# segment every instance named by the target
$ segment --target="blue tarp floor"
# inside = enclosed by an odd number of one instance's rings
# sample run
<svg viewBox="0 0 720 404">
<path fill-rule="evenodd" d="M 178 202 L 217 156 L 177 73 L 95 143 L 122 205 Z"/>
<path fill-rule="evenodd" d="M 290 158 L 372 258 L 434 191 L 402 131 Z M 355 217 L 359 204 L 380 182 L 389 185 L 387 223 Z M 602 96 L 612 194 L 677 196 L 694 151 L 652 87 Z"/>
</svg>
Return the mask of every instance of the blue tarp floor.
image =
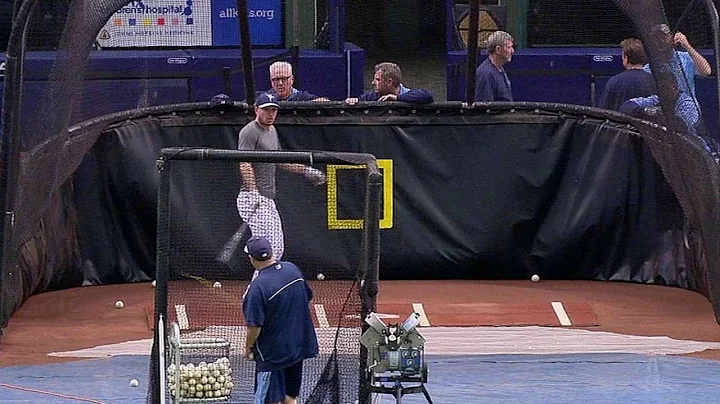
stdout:
<svg viewBox="0 0 720 404">
<path fill-rule="evenodd" d="M 617 354 L 581 354 L 555 355 L 468 355 L 458 356 L 428 355 L 429 380 L 426 386 L 435 403 L 669 403 L 717 403 L 720 396 L 720 362 L 701 359 L 661 355 Z M 0 367 L 0 401 L 4 403 L 144 403 L 148 377 L 149 356 L 132 355 L 86 360 L 61 364 Z M 413 404 L 426 402 L 422 394 L 410 394 L 403 398 L 402 403 Z M 374 403 L 396 403 L 391 395 L 380 395 L 374 399 Z M 130 379 L 137 379 L 141 384 L 137 387 L 130 387 Z"/>
</svg>

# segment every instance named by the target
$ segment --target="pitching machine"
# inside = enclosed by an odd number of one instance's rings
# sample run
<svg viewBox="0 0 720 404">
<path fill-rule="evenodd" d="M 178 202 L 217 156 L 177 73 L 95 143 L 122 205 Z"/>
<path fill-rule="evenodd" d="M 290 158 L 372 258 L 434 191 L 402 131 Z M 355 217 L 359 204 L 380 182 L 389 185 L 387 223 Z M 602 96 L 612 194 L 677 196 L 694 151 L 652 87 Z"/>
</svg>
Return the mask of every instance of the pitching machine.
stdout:
<svg viewBox="0 0 720 404">
<path fill-rule="evenodd" d="M 370 326 L 361 336 L 361 344 L 368 349 L 367 366 L 368 378 L 371 383 L 371 393 L 392 394 L 396 399 L 396 403 L 400 404 L 405 394 L 423 393 L 428 403 L 433 404 L 432 400 L 425 386 L 427 379 L 427 366 L 424 359 L 424 345 L 426 340 L 416 328 L 420 322 L 420 313 L 412 313 L 403 323 L 386 325 L 375 313 L 370 313 L 364 321 Z"/>
</svg>

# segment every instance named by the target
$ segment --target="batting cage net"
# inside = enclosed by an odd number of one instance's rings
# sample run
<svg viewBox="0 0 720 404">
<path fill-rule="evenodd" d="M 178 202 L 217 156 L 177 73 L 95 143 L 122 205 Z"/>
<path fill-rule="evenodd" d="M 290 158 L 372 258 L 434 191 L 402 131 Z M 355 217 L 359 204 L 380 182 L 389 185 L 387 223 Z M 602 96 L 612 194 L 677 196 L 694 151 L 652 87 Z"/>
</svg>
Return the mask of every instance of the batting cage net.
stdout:
<svg viewBox="0 0 720 404">
<path fill-rule="evenodd" d="M 323 404 L 364 402 L 363 394 L 368 395 L 359 340 L 364 317 L 374 309 L 378 283 L 379 241 L 378 224 L 382 178 L 374 156 L 362 154 L 319 152 L 254 152 L 186 148 L 163 150 L 158 165 L 161 177 L 158 199 L 157 289 L 155 311 L 156 332 L 152 355 L 148 402 L 157 403 L 162 394 L 177 400 L 222 398 L 234 403 L 251 403 L 255 385 L 255 363 L 243 357 L 247 329 L 242 307 L 243 298 L 255 273 L 243 248 L 250 235 L 268 237 L 275 260 L 293 262 L 300 268 L 313 292 L 310 308 L 319 346 L 319 356 L 305 361 L 300 395 L 305 403 Z M 242 179 L 246 167 L 252 167 L 258 191 L 250 190 Z M 281 219 L 275 204 L 276 193 L 283 212 Z"/>
<path fill-rule="evenodd" d="M 720 160 L 717 125 L 711 131 L 703 119 L 703 111 L 697 97 L 695 77 L 709 74 L 711 69 L 707 61 L 695 61 L 687 49 L 686 36 L 680 32 L 689 26 L 682 15 L 674 26 L 670 26 L 661 0 L 618 0 L 618 5 L 631 19 L 649 59 L 649 69 L 655 80 L 657 94 L 647 98 L 639 110 L 637 116 L 665 127 L 673 134 L 669 136 L 648 133 L 648 143 L 655 158 L 673 189 L 688 219 L 688 233 L 695 234 L 700 245 L 707 246 L 720 244 L 720 183 L 718 164 Z M 711 295 L 716 296 L 720 291 L 720 281 L 717 270 L 720 260 L 720 249 L 712 247 L 704 249 L 700 263 L 705 268 L 706 282 Z M 718 14 L 711 2 L 691 2 L 685 10 L 685 15 L 692 15 L 701 10 L 707 13 L 710 30 L 717 46 L 718 32 Z M 713 304 L 717 317 L 720 312 L 720 300 L 714 298 Z"/>
</svg>

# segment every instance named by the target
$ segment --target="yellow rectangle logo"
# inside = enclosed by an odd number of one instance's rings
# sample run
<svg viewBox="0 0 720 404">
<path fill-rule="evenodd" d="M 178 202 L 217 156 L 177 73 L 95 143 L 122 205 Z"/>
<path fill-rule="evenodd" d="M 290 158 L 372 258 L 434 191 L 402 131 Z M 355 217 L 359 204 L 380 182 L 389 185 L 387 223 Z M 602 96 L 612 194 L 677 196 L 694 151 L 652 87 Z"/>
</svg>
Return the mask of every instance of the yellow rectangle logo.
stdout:
<svg viewBox="0 0 720 404">
<path fill-rule="evenodd" d="M 327 198 L 328 220 L 328 229 L 334 230 L 363 229 L 364 225 L 364 219 L 338 218 L 338 183 L 337 170 L 360 169 L 364 169 L 366 165 L 327 165 Z M 393 228 L 393 163 L 392 159 L 378 159 L 377 163 L 383 174 L 383 214 L 379 222 L 379 228 L 384 229 Z"/>
</svg>

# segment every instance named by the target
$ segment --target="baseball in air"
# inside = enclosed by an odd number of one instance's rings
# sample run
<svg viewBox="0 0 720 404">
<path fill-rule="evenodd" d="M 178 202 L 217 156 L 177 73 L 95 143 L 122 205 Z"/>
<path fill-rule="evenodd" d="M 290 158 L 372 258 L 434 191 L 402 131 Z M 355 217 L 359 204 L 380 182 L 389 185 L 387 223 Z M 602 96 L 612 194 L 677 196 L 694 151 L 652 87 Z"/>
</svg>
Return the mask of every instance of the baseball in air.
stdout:
<svg viewBox="0 0 720 404">
<path fill-rule="evenodd" d="M 221 283 L 216 281 L 215 283 L 214 281 L 213 287 L 217 289 L 218 289 L 222 287 Z"/>
<path fill-rule="evenodd" d="M 324 274 L 320 273 L 318 273 L 316 277 L 317 280 L 321 281 L 325 279 L 325 278 Z"/>
<path fill-rule="evenodd" d="M 117 302 L 116 300 L 115 307 L 118 309 L 122 309 L 124 306 L 124 302 L 122 300 L 118 300 Z"/>
<path fill-rule="evenodd" d="M 139 385 L 139 381 L 136 379 L 132 379 L 130 382 L 130 386 L 133 387 L 138 387 Z"/>
<path fill-rule="evenodd" d="M 535 274 L 531 276 L 531 281 L 534 282 L 539 282 L 540 280 L 540 279 L 539 275 Z"/>
<path fill-rule="evenodd" d="M 152 283 L 152 287 L 156 287 L 156 280 L 153 280 Z"/>
</svg>

